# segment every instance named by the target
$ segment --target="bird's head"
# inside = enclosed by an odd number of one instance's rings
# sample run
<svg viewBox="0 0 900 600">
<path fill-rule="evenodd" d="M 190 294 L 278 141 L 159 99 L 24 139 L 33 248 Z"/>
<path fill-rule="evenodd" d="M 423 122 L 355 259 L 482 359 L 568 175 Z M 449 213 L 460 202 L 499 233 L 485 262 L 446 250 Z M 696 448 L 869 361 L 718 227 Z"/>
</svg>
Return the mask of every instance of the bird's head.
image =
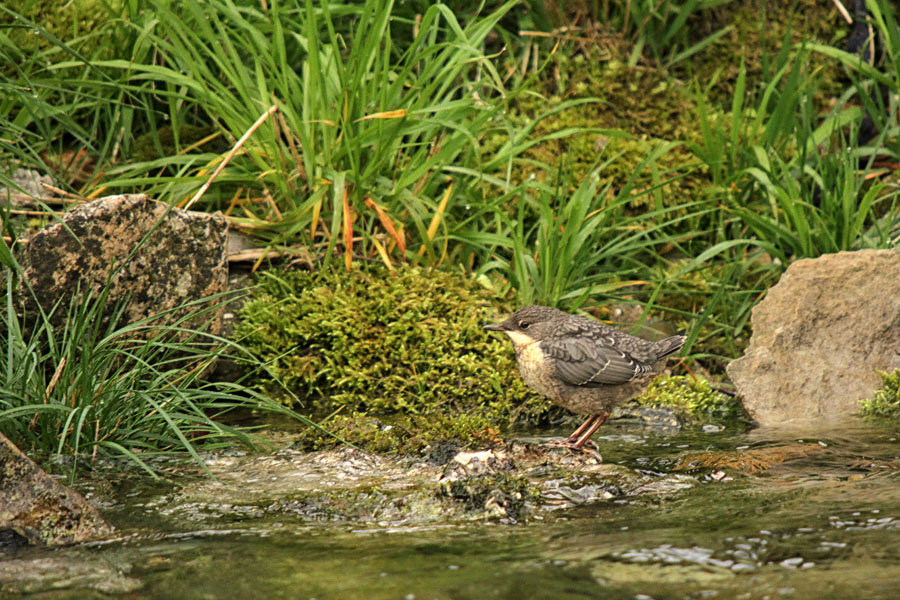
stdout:
<svg viewBox="0 0 900 600">
<path fill-rule="evenodd" d="M 509 336 L 515 345 L 526 345 L 549 338 L 558 325 L 560 319 L 565 318 L 565 313 L 546 306 L 532 305 L 520 309 L 501 323 L 485 325 L 487 330 L 504 332 Z"/>
</svg>

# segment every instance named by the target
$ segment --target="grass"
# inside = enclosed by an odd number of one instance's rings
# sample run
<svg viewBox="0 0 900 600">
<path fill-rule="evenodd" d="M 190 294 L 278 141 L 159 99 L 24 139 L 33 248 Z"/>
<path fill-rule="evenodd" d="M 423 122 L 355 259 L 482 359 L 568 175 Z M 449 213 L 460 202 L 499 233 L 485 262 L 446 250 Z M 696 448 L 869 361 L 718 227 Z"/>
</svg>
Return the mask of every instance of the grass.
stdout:
<svg viewBox="0 0 900 600">
<path fill-rule="evenodd" d="M 715 185 L 727 203 L 727 211 L 735 215 L 741 224 L 749 228 L 756 243 L 784 265 L 797 258 L 808 258 L 844 250 L 884 247 L 890 243 L 889 233 L 896 223 L 897 190 L 888 184 L 868 179 L 873 163 L 851 144 L 862 115 L 858 109 L 835 109 L 823 119 L 815 111 L 815 78 L 804 70 L 809 50 L 803 45 L 792 59 L 784 49 L 775 64 L 775 72 L 760 93 L 748 97 L 756 102 L 751 111 L 746 106 L 745 70 L 741 68 L 727 127 L 724 118 L 707 113 L 699 96 L 702 141 L 692 148 L 707 164 Z"/>
<path fill-rule="evenodd" d="M 185 451 L 202 464 L 198 448 L 218 448 L 236 441 L 254 448 L 253 435 L 224 425 L 211 418 L 248 403 L 231 388 L 201 383 L 197 377 L 221 351 L 210 347 L 210 339 L 196 331 L 187 330 L 177 321 L 167 324 L 165 314 L 123 326 L 122 305 L 113 310 L 111 317 L 104 325 L 107 294 L 75 296 L 69 306 L 58 304 L 53 311 L 66 311 L 63 328 L 56 328 L 49 322 L 53 314 L 31 315 L 25 320 L 17 314 L 11 277 L 6 292 L 6 310 L 1 324 L 6 337 L 0 367 L 5 377 L 0 393 L 0 430 L 25 450 L 77 457 L 122 455 L 152 472 L 144 458 L 149 453 L 176 449 Z M 176 337 L 187 334 L 181 342 Z"/>
<path fill-rule="evenodd" d="M 637 192 L 632 188 L 635 178 L 625 184 L 613 199 L 605 201 L 611 194 L 611 185 L 600 188 L 596 170 L 570 194 L 564 174 L 554 187 L 535 185 L 539 197 L 535 200 L 524 185 L 518 192 L 517 210 L 513 218 L 499 213 L 496 233 L 481 233 L 466 240 L 473 244 L 492 243 L 492 260 L 485 262 L 477 273 L 482 276 L 490 274 L 508 281 L 516 291 L 519 305 L 536 303 L 577 309 L 587 298 L 646 283 L 629 277 L 646 275 L 648 260 L 659 260 L 654 254 L 656 249 L 673 241 L 673 234 L 666 230 L 689 216 L 672 215 L 673 210 L 663 207 L 635 215 L 626 210 L 636 196 L 652 193 L 652 189 Z"/>
<path fill-rule="evenodd" d="M 93 171 L 64 185 L 85 198 L 120 191 L 145 191 L 170 204 L 227 212 L 231 225 L 269 246 L 354 269 L 363 261 L 461 267 L 484 286 L 524 303 L 539 302 L 577 311 L 608 302 L 634 303 L 674 321 L 688 336 L 688 360 L 716 377 L 747 343 L 750 310 L 793 260 L 832 252 L 898 245 L 896 164 L 900 128 L 894 99 L 900 90 L 900 37 L 894 8 L 888 0 L 867 0 L 883 58 L 876 64 L 816 39 L 795 44 L 797 23 L 785 25 L 778 50 L 760 59 L 749 53 L 732 77 L 724 67 L 708 78 L 691 76 L 720 53 L 729 36 L 728 5 L 712 0 L 561 3 L 552 15 L 540 3 L 495 2 L 460 13 L 443 4 L 396 4 L 388 0 L 333 3 L 224 1 L 188 4 L 149 0 L 125 3 L 121 17 L 101 20 L 94 30 L 69 35 L 20 18 L 46 42 L 23 53 L 10 28 L 0 28 L 0 55 L 9 63 L 0 76 L 0 118 L 8 125 L 0 137 L 0 161 L 58 174 L 56 157 L 83 150 L 92 158 Z M 203 394 L 184 396 L 185 420 L 152 415 L 159 448 L 190 448 L 177 432 L 190 422 L 207 448 L 227 438 L 253 444 L 247 433 L 219 429 L 212 416 L 239 404 L 265 402 L 240 386 L 213 391 L 165 351 L 172 331 L 160 330 L 153 361 L 128 346 L 125 336 L 80 324 L 103 298 L 89 298 L 87 304 L 56 307 L 70 313 L 68 334 L 41 328 L 27 333 L 7 306 L 7 355 L 34 365 L 27 380 L 9 379 L 18 404 L 7 409 L 23 417 L 30 409 L 51 432 L 47 441 L 19 421 L 17 434 L 40 448 L 119 452 L 96 427 L 139 432 L 145 424 L 113 426 L 121 415 L 68 404 L 70 397 L 93 398 L 87 380 L 136 381 L 120 395 L 158 389 L 154 402 L 169 412 L 164 393 L 178 378 Z M 603 141 L 647 139 L 643 112 L 631 113 L 626 94 L 613 103 L 599 93 L 587 96 L 568 71 L 584 64 L 586 42 L 603 44 L 621 76 L 652 68 L 673 103 L 685 102 L 660 114 L 689 111 L 693 126 L 658 130 L 679 132 L 676 139 L 653 138 L 634 163 Z M 98 346 L 76 377 L 73 340 L 88 337 Z M 590 120 L 598 108 L 619 115 L 615 129 Z M 690 199 L 667 197 L 673 181 L 691 182 Z M 242 352 L 235 343 L 216 339 L 218 352 Z M 208 358 L 190 344 L 195 368 Z M 122 447 L 152 451 L 149 439 Z M 828 96 L 836 79 L 846 87 L 842 95 Z M 624 174 L 609 180 L 599 174 L 614 167 Z M 127 364 L 141 374 L 125 377 L 119 365 Z M 587 159 L 567 150 L 588 147 Z M 675 168 L 664 158 L 680 152 Z M 734 90 L 723 103 L 720 90 Z"/>
<path fill-rule="evenodd" d="M 109 298 L 110 287 L 73 294 L 46 312 L 38 303 L 31 313 L 23 312 L 22 297 L 34 293 L 18 275 L 21 271 L 6 243 L 0 245 L 0 258 L 8 269 L 0 327 L 3 337 L 0 367 L 4 382 L 0 389 L 0 431 L 25 451 L 74 458 L 71 473 L 74 478 L 79 462 L 114 457 L 124 458 L 157 477 L 149 457 L 176 452 L 187 454 L 206 470 L 202 454 L 238 444 L 252 450 L 265 445 L 249 428 L 228 426 L 222 419 L 237 409 L 286 414 L 314 426 L 309 420 L 240 382 L 211 382 L 203 377 L 216 360 L 239 357 L 247 363 L 253 360 L 238 344 L 206 331 L 215 311 L 235 294 L 195 300 L 183 306 L 129 322 L 124 315 L 127 299 L 113 304 Z"/>
<path fill-rule="evenodd" d="M 607 23 L 609 28 L 631 41 L 633 45 L 630 51 L 629 61 L 632 66 L 639 61 L 652 57 L 664 70 L 690 58 L 726 34 L 732 28 L 724 27 L 698 40 L 693 39 L 691 22 L 704 12 L 726 3 L 730 0 L 634 0 L 624 3 L 592 0 L 587 2 L 558 2 L 551 4 L 534 1 L 528 2 L 533 25 L 545 31 L 560 27 L 584 26 L 588 27 L 596 23 Z"/>
<path fill-rule="evenodd" d="M 269 12 L 247 3 L 216 1 L 194 6 L 152 2 L 116 25 L 130 44 L 120 57 L 87 61 L 63 60 L 42 69 L 39 58 L 30 67 L 48 79 L 57 77 L 72 87 L 63 101 L 78 118 L 121 132 L 125 123 L 147 130 L 160 158 L 106 166 L 83 192 L 90 195 L 138 189 L 183 206 L 221 161 L 221 155 L 193 151 L 179 141 L 179 132 L 185 125 L 208 124 L 228 148 L 272 105 L 278 109 L 248 140 L 198 206 L 232 211 L 236 222 L 275 245 L 294 243 L 298 237 L 324 246 L 326 254 L 339 247 L 350 261 L 355 250 L 396 256 L 395 260 L 416 259 L 419 248 L 429 262 L 436 260 L 444 213 L 453 209 L 444 198 L 460 176 L 447 170 L 449 166 L 478 167 L 480 137 L 502 114 L 505 93 L 502 78 L 484 52 L 485 39 L 515 3 L 509 1 L 486 15 L 471 15 L 465 24 L 445 5 L 430 6 L 415 24 L 391 18 L 393 2 L 381 0 L 358 4 L 273 5 Z M 21 86 L 50 93 L 44 81 L 21 75 Z M 157 139 L 163 127 L 174 133 L 174 148 L 166 147 Z M 40 91 L 36 100 L 19 97 L 32 114 L 43 107 Z M 136 141 L 126 133 L 119 150 L 126 160 Z M 415 37 L 396 39 L 398 30 Z M 85 103 L 100 98 L 96 109 Z M 71 118 L 58 123 L 68 128 Z"/>
</svg>

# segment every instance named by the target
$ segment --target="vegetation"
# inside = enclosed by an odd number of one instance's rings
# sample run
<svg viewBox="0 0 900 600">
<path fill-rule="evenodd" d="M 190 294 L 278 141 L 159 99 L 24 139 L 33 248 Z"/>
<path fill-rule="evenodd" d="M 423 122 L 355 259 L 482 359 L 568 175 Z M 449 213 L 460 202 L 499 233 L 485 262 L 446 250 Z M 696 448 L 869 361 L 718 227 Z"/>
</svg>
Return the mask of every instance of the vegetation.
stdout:
<svg viewBox="0 0 900 600">
<path fill-rule="evenodd" d="M 437 492 L 438 497 L 462 504 L 467 511 L 487 510 L 496 516 L 510 519 L 514 522 L 526 516 L 531 508 L 541 499 L 540 491 L 523 475 L 511 475 L 504 473 L 487 473 L 443 482 Z"/>
<path fill-rule="evenodd" d="M 468 414 L 455 411 L 443 413 L 431 410 L 426 414 L 389 414 L 376 418 L 367 413 L 359 412 L 333 415 L 319 423 L 327 432 L 314 428 L 305 428 L 296 439 L 295 447 L 311 450 L 333 447 L 345 440 L 364 450 L 375 453 L 422 454 L 434 455 L 446 448 L 458 449 L 463 447 L 480 448 L 498 446 L 503 443 L 499 426 L 476 409 Z"/>
<path fill-rule="evenodd" d="M 304 411 L 327 418 L 320 424 L 343 438 L 374 451 L 421 449 L 436 442 L 453 439 L 468 443 L 497 441 L 498 431 L 515 420 L 531 424 L 544 417 L 549 405 L 527 390 L 520 378 L 511 376 L 517 369 L 510 346 L 484 330 L 483 324 L 499 320 L 502 313 L 491 306 L 491 294 L 464 274 L 409 266 L 392 271 L 376 264 L 346 273 L 342 268 L 328 267 L 317 273 L 306 271 L 275 271 L 263 273 L 254 299 L 245 306 L 236 336 L 249 351 L 267 365 L 266 392 L 278 398 L 281 388 L 291 393 L 279 395 L 285 403 L 304 398 Z M 311 430 L 302 443 L 313 448 L 334 443 L 334 439 Z"/>
<path fill-rule="evenodd" d="M 728 396 L 712 388 L 708 381 L 684 376 L 658 377 L 636 400 L 641 406 L 665 406 L 673 409 L 688 423 L 712 422 L 733 424 L 743 421 L 745 417 L 742 407 L 736 398 Z"/>
<path fill-rule="evenodd" d="M 128 323 L 125 314 L 126 303 L 109 301 L 110 287 L 73 295 L 65 304 L 62 299 L 48 312 L 35 301 L 29 314 L 22 300 L 33 292 L 21 277 L 21 269 L 5 244 L 0 242 L 0 258 L 7 268 L 5 310 L 0 316 L 3 345 L 0 362 L 3 384 L 0 388 L 0 431 L 25 451 L 73 457 L 68 474 L 74 478 L 79 459 L 124 458 L 157 477 L 151 457 L 175 451 L 187 454 L 205 469 L 201 453 L 239 444 L 252 449 L 263 443 L 247 428 L 229 425 L 222 419 L 235 409 L 250 409 L 291 416 L 313 426 L 307 418 L 248 388 L 241 382 L 208 382 L 202 377 L 216 360 L 237 356 L 251 360 L 244 350 L 228 340 L 207 332 L 207 325 L 229 296 L 209 298 Z"/>
<path fill-rule="evenodd" d="M 861 400 L 860 404 L 862 416 L 895 420 L 900 416 L 900 369 L 891 372 L 877 371 L 882 381 L 882 389 L 875 391 L 873 398 Z"/>
<path fill-rule="evenodd" d="M 7 291 L 7 307 L 0 326 L 6 335 L 0 364 L 5 382 L 0 391 L 0 430 L 25 450 L 78 456 L 84 454 L 95 456 L 123 455 L 150 470 L 144 459 L 146 452 L 177 448 L 190 452 L 202 464 L 196 448 L 214 449 L 233 439 L 253 447 L 253 437 L 210 418 L 205 411 L 217 416 L 247 402 L 238 396 L 238 390 L 199 382 L 198 375 L 218 354 L 195 338 L 173 345 L 171 335 L 180 331 L 181 322 L 162 326 L 149 319 L 121 326 L 121 311 L 116 311 L 106 327 L 99 324 L 106 298 L 89 296 L 70 306 L 57 305 L 57 309 L 68 311 L 62 328 L 52 327 L 49 314 L 39 316 L 35 325 L 24 323 L 15 312 L 11 286 Z M 136 343 L 137 336 L 150 333 L 146 343 Z"/>
<path fill-rule="evenodd" d="M 313 407 L 328 412 L 345 405 L 349 409 L 418 413 L 449 410 L 455 403 L 486 407 L 502 403 L 501 413 L 525 401 L 525 385 L 517 382 L 510 385 L 502 372 L 515 368 L 515 360 L 507 348 L 500 347 L 482 325 L 498 320 L 498 313 L 489 305 L 490 295 L 463 274 L 409 267 L 391 272 L 376 266 L 355 271 L 350 277 L 339 269 L 326 267 L 322 272 L 296 271 L 263 273 L 255 298 L 245 306 L 237 335 L 246 347 L 265 361 L 269 374 L 302 397 L 316 399 Z"/>
<path fill-rule="evenodd" d="M 468 415 L 464 435 L 485 440 L 522 405 L 518 418 L 539 418 L 513 371 L 509 350 L 484 334 L 479 324 L 518 304 L 537 302 L 600 314 L 605 304 L 639 305 L 638 321 L 666 318 L 687 334 L 686 363 L 715 381 L 747 343 L 750 309 L 793 260 L 841 250 L 895 247 L 898 236 L 898 112 L 892 101 L 900 91 L 900 30 L 893 2 L 867 0 L 879 52 L 871 56 L 843 48 L 847 32 L 832 3 L 699 0 L 607 2 L 495 2 L 459 10 L 444 4 L 371 0 L 338 3 L 145 0 L 102 5 L 116 17 L 66 25 L 40 19 L 41 2 L 28 11 L 0 6 L 0 119 L 8 125 L 0 139 L 1 182 L 12 186 L 8 173 L 23 166 L 54 177 L 59 186 L 82 198 L 140 190 L 170 204 L 226 212 L 232 226 L 285 256 L 301 256 L 317 266 L 313 273 L 265 272 L 240 334 L 254 355 L 265 358 L 264 393 L 239 386 L 226 391 L 252 403 L 272 394 L 300 394 L 310 411 L 330 414 L 338 429 L 360 431 L 377 447 L 401 448 L 419 435 L 422 423 L 452 431 L 448 415 Z M 57 352 L 54 332 L 38 330 L 43 342 L 8 332 L 8 347 Z M 30 387 L 47 390 L 62 353 L 46 359 Z M 28 224 L 14 209 L 4 216 L 4 229 L 13 246 Z M 35 418 L 74 423 L 86 432 L 91 419 L 41 409 Z M 119 359 L 100 354 L 97 375 L 119 382 Z M 59 432 L 52 445 L 18 422 L 16 436 L 62 452 Z M 215 420 L 197 418 L 207 436 L 220 435 Z M 373 424 L 372 413 L 388 412 L 396 424 Z M 34 409 L 44 396 L 33 392 L 20 405 Z M 162 447 L 188 447 L 171 431 Z M 111 448 L 103 434 L 94 434 L 94 447 Z M 117 336 L 111 330 L 95 333 L 100 342 Z M 394 362 L 374 360 L 387 347 Z M 129 394 L 150 384 L 140 376 Z M 195 377 L 187 388 L 201 390 L 205 384 Z M 6 314 L 10 332 L 20 315 Z"/>
</svg>

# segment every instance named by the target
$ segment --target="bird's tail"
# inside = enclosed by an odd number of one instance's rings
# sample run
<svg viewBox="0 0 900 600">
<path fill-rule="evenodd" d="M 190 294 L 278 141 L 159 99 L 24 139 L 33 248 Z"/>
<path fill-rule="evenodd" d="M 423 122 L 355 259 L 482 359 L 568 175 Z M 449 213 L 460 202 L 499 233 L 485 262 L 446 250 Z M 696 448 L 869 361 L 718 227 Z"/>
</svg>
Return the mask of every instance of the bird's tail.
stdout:
<svg viewBox="0 0 900 600">
<path fill-rule="evenodd" d="M 685 336 L 677 335 L 679 336 L 673 336 L 662 340 L 656 343 L 655 349 L 657 354 L 657 360 L 665 357 L 678 351 L 682 346 L 686 340 Z"/>
</svg>

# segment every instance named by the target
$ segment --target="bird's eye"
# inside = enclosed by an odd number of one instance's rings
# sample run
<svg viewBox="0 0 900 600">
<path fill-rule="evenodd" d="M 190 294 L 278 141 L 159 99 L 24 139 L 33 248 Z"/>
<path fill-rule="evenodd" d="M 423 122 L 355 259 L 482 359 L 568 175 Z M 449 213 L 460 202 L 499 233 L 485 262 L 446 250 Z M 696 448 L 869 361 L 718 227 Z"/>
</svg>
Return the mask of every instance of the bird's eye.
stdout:
<svg viewBox="0 0 900 600">
<path fill-rule="evenodd" d="M 531 323 L 523 320 L 518 323 L 520 329 L 526 329 L 529 327 Z"/>
</svg>

